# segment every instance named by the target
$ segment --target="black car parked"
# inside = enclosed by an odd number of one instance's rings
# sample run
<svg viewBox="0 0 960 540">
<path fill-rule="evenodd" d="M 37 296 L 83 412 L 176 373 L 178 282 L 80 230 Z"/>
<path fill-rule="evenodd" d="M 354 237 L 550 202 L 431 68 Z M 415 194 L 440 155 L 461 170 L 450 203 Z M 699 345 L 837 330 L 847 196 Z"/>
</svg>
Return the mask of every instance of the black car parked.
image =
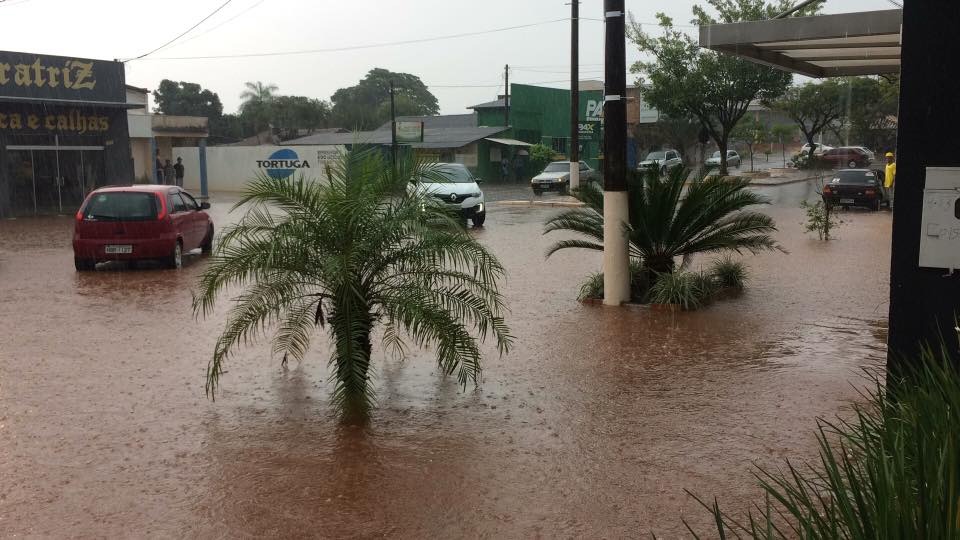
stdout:
<svg viewBox="0 0 960 540">
<path fill-rule="evenodd" d="M 825 204 L 832 207 L 839 206 L 846 208 L 858 206 L 878 210 L 885 204 L 889 209 L 890 203 L 887 191 L 884 187 L 884 173 L 878 170 L 860 169 L 846 169 L 837 171 L 831 181 L 822 188 L 822 196 Z"/>
</svg>

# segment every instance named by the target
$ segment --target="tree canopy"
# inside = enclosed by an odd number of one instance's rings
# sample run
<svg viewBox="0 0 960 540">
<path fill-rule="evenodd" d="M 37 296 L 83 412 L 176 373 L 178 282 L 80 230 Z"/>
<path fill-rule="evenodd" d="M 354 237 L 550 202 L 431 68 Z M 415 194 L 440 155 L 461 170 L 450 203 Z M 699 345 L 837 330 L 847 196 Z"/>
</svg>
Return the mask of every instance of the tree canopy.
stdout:
<svg viewBox="0 0 960 540">
<path fill-rule="evenodd" d="M 819 83 L 810 82 L 799 86 L 793 86 L 780 98 L 771 103 L 772 107 L 784 112 L 795 121 L 810 145 L 810 157 L 814 154 L 814 137 L 842 117 L 846 102 L 846 96 L 837 80 L 827 80 Z"/>
<path fill-rule="evenodd" d="M 793 78 L 790 74 L 776 69 L 701 48 L 695 39 L 686 33 L 675 28 L 671 18 L 660 12 L 658 18 L 663 35 L 655 36 L 646 32 L 631 16 L 627 31 L 631 41 L 652 60 L 638 62 L 631 67 L 632 72 L 642 74 L 639 84 L 643 98 L 647 100 L 662 113 L 676 118 L 693 117 L 703 126 L 721 150 L 721 175 L 727 172 L 726 152 L 731 132 L 752 101 L 774 99 L 785 91 Z M 707 24 L 769 18 L 788 9 L 796 3 L 792 0 L 780 0 L 773 4 L 760 0 L 707 0 L 717 15 L 712 15 L 700 5 L 693 8 L 694 23 Z M 815 12 L 820 6 L 816 3 L 798 11 L 795 15 L 807 15 Z"/>
<path fill-rule="evenodd" d="M 396 73 L 380 68 L 374 68 L 355 86 L 339 89 L 332 96 L 332 115 L 337 124 L 348 129 L 370 130 L 380 126 L 390 118 L 390 82 L 394 83 L 396 112 L 397 116 L 408 115 L 434 115 L 439 113 L 439 102 L 419 77 L 405 73 Z"/>
<path fill-rule="evenodd" d="M 218 95 L 210 90 L 202 88 L 199 84 L 181 81 L 180 82 L 164 79 L 152 94 L 158 112 L 164 114 L 190 116 L 201 116 L 209 118 L 219 118 L 223 112 L 223 107 Z"/>
</svg>

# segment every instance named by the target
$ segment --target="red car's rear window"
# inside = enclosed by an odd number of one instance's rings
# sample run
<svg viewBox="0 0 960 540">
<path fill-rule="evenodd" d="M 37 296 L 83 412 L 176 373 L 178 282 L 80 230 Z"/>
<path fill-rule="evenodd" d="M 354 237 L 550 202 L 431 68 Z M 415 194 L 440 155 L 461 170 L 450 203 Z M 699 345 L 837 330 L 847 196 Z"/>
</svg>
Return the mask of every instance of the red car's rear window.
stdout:
<svg viewBox="0 0 960 540">
<path fill-rule="evenodd" d="M 157 198 L 153 193 L 133 192 L 107 192 L 93 195 L 83 210 L 83 216 L 85 220 L 98 221 L 143 221 L 156 219 L 158 211 Z"/>
</svg>

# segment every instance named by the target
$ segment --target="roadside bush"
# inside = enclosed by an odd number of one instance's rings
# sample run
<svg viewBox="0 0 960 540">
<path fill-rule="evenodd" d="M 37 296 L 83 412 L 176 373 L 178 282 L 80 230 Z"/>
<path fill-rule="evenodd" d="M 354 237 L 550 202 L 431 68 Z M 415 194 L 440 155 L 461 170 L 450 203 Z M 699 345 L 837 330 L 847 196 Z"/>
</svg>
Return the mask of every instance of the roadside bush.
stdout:
<svg viewBox="0 0 960 540">
<path fill-rule="evenodd" d="M 805 232 L 816 232 L 820 240 L 828 242 L 831 238 L 831 232 L 843 221 L 838 219 L 829 205 L 827 205 L 821 200 L 813 204 L 803 201 L 800 206 L 806 211 L 807 220 L 805 227 Z"/>
<path fill-rule="evenodd" d="M 715 261 L 711 267 L 710 272 L 715 278 L 718 284 L 722 288 L 731 289 L 739 291 L 744 288 L 747 277 L 746 267 L 743 263 L 733 260 L 729 255 Z"/>
<path fill-rule="evenodd" d="M 631 301 L 639 303 L 645 302 L 649 289 L 649 284 L 647 276 L 643 269 L 642 263 L 636 259 L 632 259 L 630 263 L 631 289 Z M 579 291 L 578 300 L 593 299 L 602 299 L 604 290 L 603 285 L 603 272 L 599 272 L 589 275 L 587 279 L 581 286 Z"/>
<path fill-rule="evenodd" d="M 951 362 L 945 345 L 937 351 L 926 349 L 919 358 L 906 361 L 905 376 L 884 380 L 875 376 L 866 405 L 854 405 L 852 420 L 818 421 L 819 460 L 815 464 L 800 466 L 787 461 L 785 469 L 772 470 L 760 469 L 755 473 L 765 494 L 763 506 L 757 503 L 747 516 L 736 518 L 721 510 L 718 501 L 706 502 L 691 493 L 713 515 L 719 537 L 832 539 L 960 539 L 960 420 L 960 371 Z M 690 533 L 699 538 L 690 526 L 684 521 Z"/>
<path fill-rule="evenodd" d="M 830 169 L 833 167 L 818 156 L 811 157 L 807 152 L 801 152 L 801 153 L 794 155 L 791 160 L 795 168 L 803 170 L 813 170 Z"/>
<path fill-rule="evenodd" d="M 582 301 L 586 299 L 602 299 L 604 292 L 604 276 L 602 272 L 595 272 L 597 273 L 590 274 L 586 280 L 579 289 L 578 300 Z"/>
<path fill-rule="evenodd" d="M 651 303 L 660 304 L 677 304 L 684 310 L 695 310 L 707 303 L 712 295 L 716 292 L 716 288 L 709 276 L 703 274 L 678 271 L 670 274 L 661 274 L 651 288 L 649 297 Z"/>
<path fill-rule="evenodd" d="M 539 174 L 545 167 L 549 163 L 553 160 L 555 153 L 553 149 L 543 144 L 537 144 L 530 146 L 528 150 L 530 163 L 534 174 Z"/>
</svg>

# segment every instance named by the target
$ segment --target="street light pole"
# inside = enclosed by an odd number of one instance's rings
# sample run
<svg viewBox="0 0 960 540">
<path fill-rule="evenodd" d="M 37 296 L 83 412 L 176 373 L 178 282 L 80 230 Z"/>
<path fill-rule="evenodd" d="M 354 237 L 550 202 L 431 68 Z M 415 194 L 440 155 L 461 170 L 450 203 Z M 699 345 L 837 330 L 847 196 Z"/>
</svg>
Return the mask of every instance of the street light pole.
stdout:
<svg viewBox="0 0 960 540">
<path fill-rule="evenodd" d="M 604 177 L 604 254 L 603 259 L 604 281 L 604 304 L 617 306 L 630 300 L 630 285 L 628 239 L 625 224 L 629 219 L 626 174 L 626 65 L 625 42 L 625 13 L 624 0 L 604 0 L 605 42 L 604 141 L 603 173 Z"/>
<path fill-rule="evenodd" d="M 570 163 L 570 181 L 569 186 L 571 190 L 579 187 L 579 65 L 579 0 L 571 0 L 571 84 L 571 108 L 570 112 L 571 116 L 570 147 L 569 155 Z"/>
<path fill-rule="evenodd" d="M 505 121 L 504 126 L 509 128 L 510 122 L 510 106 L 509 99 L 510 101 L 509 90 L 509 65 L 505 65 L 504 72 L 504 119 Z"/>
</svg>

